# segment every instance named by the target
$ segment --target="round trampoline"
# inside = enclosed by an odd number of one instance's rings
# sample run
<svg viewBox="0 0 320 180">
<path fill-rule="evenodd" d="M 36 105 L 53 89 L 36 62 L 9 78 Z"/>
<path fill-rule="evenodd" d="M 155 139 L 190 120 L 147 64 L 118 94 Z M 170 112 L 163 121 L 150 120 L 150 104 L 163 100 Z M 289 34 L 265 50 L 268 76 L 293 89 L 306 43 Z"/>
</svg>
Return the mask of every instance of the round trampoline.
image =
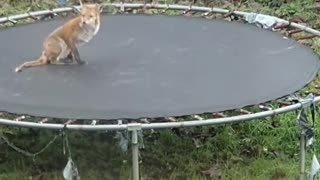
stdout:
<svg viewBox="0 0 320 180">
<path fill-rule="evenodd" d="M 80 56 L 89 64 L 81 66 L 76 64 L 64 65 L 50 65 L 28 69 L 19 74 L 15 73 L 15 68 L 23 62 L 32 60 L 39 56 L 43 39 L 55 28 L 63 24 L 66 19 L 57 17 L 46 21 L 37 21 L 39 17 L 46 17 L 74 11 L 77 7 L 41 11 L 0 18 L 0 23 L 9 22 L 15 24 L 18 19 L 33 18 L 33 22 L 0 29 L 1 46 L 0 51 L 0 110 L 17 115 L 29 115 L 42 119 L 22 120 L 0 119 L 0 125 L 61 130 L 69 129 L 78 130 L 126 130 L 131 132 L 133 179 L 139 180 L 138 132 L 144 129 L 153 129 L 187 127 L 222 124 L 262 118 L 300 109 L 320 101 L 320 97 L 307 96 L 307 98 L 283 102 L 285 106 L 275 106 L 275 109 L 260 107 L 261 112 L 251 113 L 242 108 L 284 98 L 301 89 L 314 79 L 319 69 L 319 60 L 317 55 L 308 47 L 278 33 L 240 22 L 231 22 L 220 19 L 209 19 L 194 17 L 136 14 L 123 14 L 126 10 L 146 8 L 144 4 L 115 4 L 107 4 L 120 10 L 122 14 L 103 14 L 101 18 L 101 28 L 98 34 L 90 43 L 80 47 Z M 243 17 L 251 13 L 236 11 L 232 13 L 224 9 L 193 6 L 167 5 L 156 4 L 150 7 L 159 10 L 193 11 L 207 15 L 213 13 L 228 14 Z M 241 111 L 228 117 L 223 114 L 219 117 L 209 116 L 200 121 L 196 116 L 188 122 L 184 117 L 182 121 L 168 122 L 143 121 L 147 118 L 160 118 L 220 112 L 239 108 Z M 277 19 L 288 27 L 309 33 L 315 36 L 320 36 L 320 32 L 299 24 Z M 58 121 L 54 119 L 75 119 L 76 121 Z M 301 146 L 301 158 L 305 159 L 303 147 Z M 93 122 L 89 124 L 81 119 L 88 119 Z M 96 119 L 109 120 L 96 123 Z M 123 119 L 133 120 L 123 124 Z M 301 138 L 301 145 L 305 140 Z"/>
<path fill-rule="evenodd" d="M 319 68 L 319 60 L 312 50 L 290 39 L 285 39 L 280 33 L 275 33 L 242 23 L 191 17 L 155 15 L 107 15 L 101 16 L 101 29 L 97 36 L 88 44 L 80 48 L 80 56 L 89 63 L 83 66 L 74 65 L 51 65 L 29 69 L 17 75 L 14 71 L 15 67 L 25 61 L 35 59 L 40 53 L 41 43 L 48 33 L 65 21 L 58 18 L 48 21 L 31 23 L 26 25 L 20 25 L 0 31 L 0 36 L 2 40 L 0 57 L 1 61 L 0 82 L 0 110 L 21 114 L 61 118 L 88 119 L 110 119 L 179 116 L 228 110 L 261 103 L 282 97 L 301 89 L 314 78 Z"/>
</svg>

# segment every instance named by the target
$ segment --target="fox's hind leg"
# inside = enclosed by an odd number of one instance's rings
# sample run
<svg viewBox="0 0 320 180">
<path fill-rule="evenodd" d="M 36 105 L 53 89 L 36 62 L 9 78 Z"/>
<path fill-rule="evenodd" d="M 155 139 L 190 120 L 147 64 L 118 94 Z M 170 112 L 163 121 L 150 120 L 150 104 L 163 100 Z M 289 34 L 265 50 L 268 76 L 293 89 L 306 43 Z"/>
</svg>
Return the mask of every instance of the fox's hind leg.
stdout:
<svg viewBox="0 0 320 180">
<path fill-rule="evenodd" d="M 48 64 L 47 58 L 43 55 L 40 55 L 42 56 L 38 59 L 33 61 L 28 61 L 19 66 L 14 70 L 18 73 L 22 72 L 23 69 L 33 67 L 40 66 Z"/>
<path fill-rule="evenodd" d="M 56 52 L 56 56 L 57 58 L 51 62 L 53 63 L 51 64 L 68 64 L 72 63 L 74 59 L 73 58 L 71 51 L 66 44 L 62 39 L 59 39 L 57 43 L 57 46 L 59 46 L 55 48 L 60 50 Z"/>
<path fill-rule="evenodd" d="M 74 60 L 71 52 L 69 52 L 69 54 L 65 57 L 60 59 L 59 61 L 63 63 L 69 64 L 74 62 Z"/>
</svg>

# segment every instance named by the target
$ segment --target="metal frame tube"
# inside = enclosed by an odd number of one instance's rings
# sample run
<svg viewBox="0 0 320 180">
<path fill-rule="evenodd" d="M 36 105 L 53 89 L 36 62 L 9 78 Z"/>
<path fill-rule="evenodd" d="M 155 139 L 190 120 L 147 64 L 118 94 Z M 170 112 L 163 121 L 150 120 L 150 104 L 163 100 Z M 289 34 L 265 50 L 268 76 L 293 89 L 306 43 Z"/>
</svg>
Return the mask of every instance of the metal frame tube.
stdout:
<svg viewBox="0 0 320 180">
<path fill-rule="evenodd" d="M 306 145 L 306 137 L 303 132 L 301 132 L 300 143 L 300 169 L 299 180 L 304 180 L 305 178 L 305 167 Z"/>
<path fill-rule="evenodd" d="M 132 157 L 132 172 L 133 180 L 139 180 L 139 152 L 138 135 L 138 131 L 142 130 L 141 129 L 141 125 L 138 123 L 133 123 L 128 125 L 128 131 L 131 131 L 131 135 L 132 135 L 131 139 Z"/>
<path fill-rule="evenodd" d="M 297 103 L 295 104 L 273 110 L 265 111 L 253 114 L 248 114 L 236 116 L 221 118 L 210 119 L 204 120 L 196 120 L 180 122 L 168 122 L 160 123 L 140 124 L 141 129 L 161 129 L 168 128 L 191 127 L 198 126 L 215 125 L 232 123 L 257 119 L 265 118 L 271 116 L 288 112 L 301 108 L 305 104 L 301 103 Z M 16 121 L 5 119 L 0 119 L 0 124 L 19 127 L 34 128 L 46 129 L 59 130 L 63 129 L 64 127 L 70 130 L 82 130 L 86 131 L 107 130 L 127 130 L 130 124 L 109 125 L 74 125 L 70 124 L 65 127 L 63 124 L 41 123 L 32 122 Z M 320 101 L 320 96 L 314 98 L 313 102 L 316 103 Z M 304 102 L 307 103 L 309 102 Z"/>
<path fill-rule="evenodd" d="M 19 127 L 34 128 L 58 130 L 65 128 L 72 130 L 83 130 L 87 131 L 108 130 L 127 130 L 132 131 L 132 154 L 133 176 L 134 180 L 139 180 L 139 152 L 137 131 L 141 129 L 157 129 L 170 128 L 187 127 L 211 125 L 225 124 L 262 118 L 275 115 L 280 114 L 299 109 L 304 105 L 303 102 L 272 110 L 257 113 L 223 118 L 209 119 L 200 121 L 198 120 L 179 122 L 153 123 L 149 124 L 105 125 L 67 125 L 66 127 L 62 124 L 43 124 L 32 122 L 13 121 L 6 119 L 0 119 L 0 124 Z M 81 6 L 74 6 L 74 8 L 70 7 L 58 8 L 50 10 L 37 11 L 4 17 L 0 17 L 0 23 L 22 19 L 56 13 L 60 13 L 73 11 L 75 7 L 78 8 Z M 184 10 L 188 10 L 202 12 L 208 12 L 226 14 L 230 12 L 229 10 L 225 9 L 193 6 L 158 4 L 150 6 L 151 9 Z M 304 180 L 305 164 L 305 135 L 301 134 L 300 146 L 301 150 L 300 155 L 300 180 Z M 295 23 L 289 23 L 289 21 L 276 17 L 279 22 L 312 34 L 315 35 L 320 36 L 320 32 L 306 26 Z M 104 6 L 113 6 L 118 8 L 122 7 L 131 8 L 143 8 L 145 4 L 109 3 L 105 3 Z M 243 16 L 250 14 L 249 12 L 233 11 L 234 15 Z M 316 97 L 313 102 L 316 103 L 320 101 L 320 97 Z"/>
<path fill-rule="evenodd" d="M 173 5 L 167 4 L 155 4 L 150 7 L 150 10 L 151 8 L 158 9 L 179 10 L 189 10 L 201 12 L 208 12 L 226 14 L 230 12 L 229 10 L 220 8 L 213 8 L 198 6 L 191 6 L 181 5 L 171 4 Z M 4 17 L 0 17 L 0 23 L 6 22 L 9 20 L 17 20 L 27 18 L 31 16 L 39 16 L 46 15 L 52 13 L 58 13 L 69 12 L 75 10 L 71 7 L 64 7 L 62 8 L 56 8 L 52 10 L 46 10 L 36 11 L 28 13 L 23 13 L 21 14 Z M 143 8 L 145 4 L 137 3 L 105 3 L 102 5 L 106 6 L 110 6 L 118 8 L 122 7 L 129 8 Z M 320 32 L 316 30 L 300 24 L 295 23 L 291 22 L 290 26 L 318 36 L 320 36 Z M 237 11 L 233 11 L 233 14 L 240 16 L 244 16 L 250 14 L 250 12 Z M 276 17 L 278 20 L 284 24 L 289 24 L 289 21 Z M 80 6 L 72 6 L 75 8 L 80 8 Z"/>
<path fill-rule="evenodd" d="M 132 133 L 132 163 L 133 180 L 139 180 L 139 154 L 138 137 L 137 130 L 133 130 Z"/>
<path fill-rule="evenodd" d="M 295 110 L 301 107 L 301 104 L 294 104 L 286 107 L 254 114 L 237 116 L 224 118 L 210 119 L 201 121 L 197 120 L 182 122 L 162 123 L 142 124 L 142 129 L 154 129 L 180 127 L 188 127 L 209 125 L 213 125 L 229 123 L 237 122 L 247 120 L 262 118 Z M 66 7 L 58 8 L 51 10 L 45 10 L 37 11 L 4 17 L 0 17 L 0 23 L 6 22 L 10 20 L 14 21 L 16 20 L 28 18 L 32 16 L 36 17 L 53 13 L 60 13 L 74 11 L 74 8 L 80 8 L 80 6 L 75 6 L 71 7 Z M 226 14 L 230 12 L 229 10 L 220 8 L 211 8 L 207 7 L 193 6 L 162 4 L 153 4 L 150 8 L 160 9 L 177 10 L 189 10 L 203 12 L 209 12 Z M 5 119 L 0 119 L 0 124 L 20 127 L 35 128 L 44 128 L 57 130 L 61 129 L 65 126 L 61 124 L 42 124 L 31 122 L 17 122 Z M 76 130 L 85 130 L 89 131 L 96 130 L 123 130 L 127 129 L 127 125 L 98 125 L 94 126 L 90 125 L 68 125 L 67 129 Z M 146 4 L 138 3 L 104 3 L 104 6 L 112 6 L 118 8 L 122 7 L 131 8 L 143 8 Z M 316 30 L 303 25 L 298 24 L 293 22 L 289 25 L 291 26 L 309 33 L 320 36 L 320 32 Z M 233 11 L 234 15 L 243 16 L 250 14 L 250 12 Z M 276 18 L 280 21 L 285 24 L 289 24 L 289 21 L 280 18 Z M 320 101 L 320 97 L 316 97 L 315 102 Z"/>
</svg>

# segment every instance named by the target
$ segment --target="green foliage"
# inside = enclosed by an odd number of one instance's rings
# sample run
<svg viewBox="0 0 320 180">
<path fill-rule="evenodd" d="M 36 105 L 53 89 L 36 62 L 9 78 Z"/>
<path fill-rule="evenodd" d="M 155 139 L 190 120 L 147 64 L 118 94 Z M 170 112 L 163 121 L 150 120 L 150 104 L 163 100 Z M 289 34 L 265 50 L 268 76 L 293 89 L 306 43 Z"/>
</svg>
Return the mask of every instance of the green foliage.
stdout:
<svg viewBox="0 0 320 180">
<path fill-rule="evenodd" d="M 292 112 L 269 119 L 257 120 L 225 125 L 188 128 L 184 129 L 170 129 L 153 131 L 143 131 L 145 148 L 141 150 L 141 172 L 143 179 L 206 179 L 204 171 L 209 170 L 214 166 L 218 167 L 218 171 L 210 170 L 212 175 L 219 176 L 223 179 L 235 179 L 239 180 L 252 179 L 266 180 L 273 179 L 295 179 L 298 174 L 299 133 L 296 123 L 296 114 Z M 122 152 L 115 137 L 115 132 L 81 132 L 73 131 L 67 133 L 69 140 L 73 159 L 78 167 L 82 179 L 130 179 L 131 175 L 130 169 L 131 161 L 130 149 L 127 153 Z M 44 173 L 47 179 L 61 179 L 61 172 L 66 164 L 68 156 L 63 151 L 62 136 L 47 149 L 35 159 L 34 163 L 30 157 L 26 157 L 10 148 L 0 138 L 0 179 L 22 179 L 29 176 Z M 312 8 L 313 0 L 295 0 L 290 3 L 285 3 L 280 0 L 257 0 L 255 1 L 243 1 L 241 9 L 265 13 L 288 18 L 294 15 L 300 15 L 306 18 L 309 26 L 317 26 L 320 17 Z M 30 152 L 37 152 L 47 144 L 57 132 L 21 128 L 1 127 L 0 134 L 4 134 L 15 145 Z M 1 4 L 0 16 L 56 7 L 58 5 L 53 1 L 41 1 L 41 4 L 32 4 L 27 1 L 7 1 Z M 320 53 L 320 40 L 315 38 L 313 46 L 314 52 Z M 307 86 L 303 91 L 318 91 Z M 175 11 L 168 11 L 166 15 L 177 15 Z M 316 132 L 318 136 L 320 125 L 316 123 Z M 318 84 L 318 79 L 311 84 Z M 310 159 L 310 150 L 307 158 Z M 318 153 L 320 148 L 316 146 Z M 11 119 L 14 117 L 5 117 Z M 319 122 L 320 118 L 316 117 Z"/>
<path fill-rule="evenodd" d="M 41 5 L 37 3 L 31 3 L 31 1 L 6 1 L 0 4 L 0 16 L 5 16 L 14 14 L 27 12 L 40 10 L 47 9 L 51 9 L 57 7 L 57 3 L 54 1 L 41 1 Z"/>
<path fill-rule="evenodd" d="M 316 18 L 314 17 L 318 15 L 314 12 L 310 11 L 310 9 L 313 5 L 313 0 L 306 0 L 302 1 L 295 1 L 291 3 L 285 4 L 276 9 L 274 14 L 280 17 L 289 17 L 293 15 L 302 15 L 309 19 L 312 18 Z"/>
<path fill-rule="evenodd" d="M 143 131 L 144 135 L 145 149 L 141 149 L 141 174 L 145 177 L 151 177 L 157 179 L 188 179 L 189 177 L 200 178 L 205 176 L 201 173 L 216 164 L 219 165 L 221 176 L 226 179 L 240 175 L 247 178 L 262 177 L 264 178 L 276 169 L 277 167 L 291 170 L 285 176 L 295 176 L 297 172 L 293 170 L 297 165 L 298 142 L 299 136 L 295 120 L 295 113 L 275 117 L 273 120 L 257 120 L 234 124 L 215 126 L 198 127 L 182 129 L 172 129 L 160 130 L 155 132 L 147 131 Z M 79 169 L 80 173 L 83 177 L 92 177 L 106 179 L 116 179 L 122 177 L 130 177 L 130 166 L 131 162 L 130 153 L 122 153 L 120 149 L 117 145 L 114 132 L 83 132 L 73 131 L 68 133 L 71 148 L 72 156 Z M 22 172 L 30 172 L 35 174 L 39 171 L 46 172 L 54 172 L 55 176 L 60 177 L 59 173 L 66 163 L 68 156 L 63 154 L 63 146 L 61 137 L 47 150 L 36 158 L 36 164 L 32 163 L 31 159 L 24 156 L 14 151 L 5 145 L 0 143 L 0 147 L 7 157 L 0 156 L 3 161 L 0 161 L 0 171 L 7 175 L 15 168 Z M 21 129 L 15 136 L 10 136 L 10 141 L 16 145 L 31 152 L 35 152 L 42 148 L 53 136 L 56 132 L 40 130 Z M 269 163 L 277 163 L 269 169 L 264 167 Z M 288 160 L 293 164 L 285 165 Z"/>
</svg>

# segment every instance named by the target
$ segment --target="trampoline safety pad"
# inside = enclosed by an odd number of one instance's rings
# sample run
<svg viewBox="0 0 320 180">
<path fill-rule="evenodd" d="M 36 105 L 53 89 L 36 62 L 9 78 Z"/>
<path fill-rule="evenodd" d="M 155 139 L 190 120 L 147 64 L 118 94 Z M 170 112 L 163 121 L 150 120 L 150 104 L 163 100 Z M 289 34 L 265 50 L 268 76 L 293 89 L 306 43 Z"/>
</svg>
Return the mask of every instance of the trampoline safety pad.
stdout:
<svg viewBox="0 0 320 180">
<path fill-rule="evenodd" d="M 319 60 L 312 50 L 290 39 L 284 39 L 280 34 L 258 28 L 247 24 L 199 18 L 153 15 L 102 15 L 101 20 L 101 28 L 99 33 L 90 43 L 80 47 L 80 56 L 89 63 L 83 66 L 74 65 L 51 65 L 28 69 L 19 74 L 14 72 L 15 67 L 26 61 L 32 60 L 40 56 L 42 41 L 53 29 L 64 23 L 63 19 L 58 19 L 13 27 L 0 31 L 1 46 L 0 51 L 0 110 L 15 113 L 46 117 L 85 119 L 108 119 L 175 116 L 186 115 L 209 112 L 215 112 L 237 108 L 264 102 L 285 96 L 302 88 L 314 78 L 319 68 Z"/>
</svg>

